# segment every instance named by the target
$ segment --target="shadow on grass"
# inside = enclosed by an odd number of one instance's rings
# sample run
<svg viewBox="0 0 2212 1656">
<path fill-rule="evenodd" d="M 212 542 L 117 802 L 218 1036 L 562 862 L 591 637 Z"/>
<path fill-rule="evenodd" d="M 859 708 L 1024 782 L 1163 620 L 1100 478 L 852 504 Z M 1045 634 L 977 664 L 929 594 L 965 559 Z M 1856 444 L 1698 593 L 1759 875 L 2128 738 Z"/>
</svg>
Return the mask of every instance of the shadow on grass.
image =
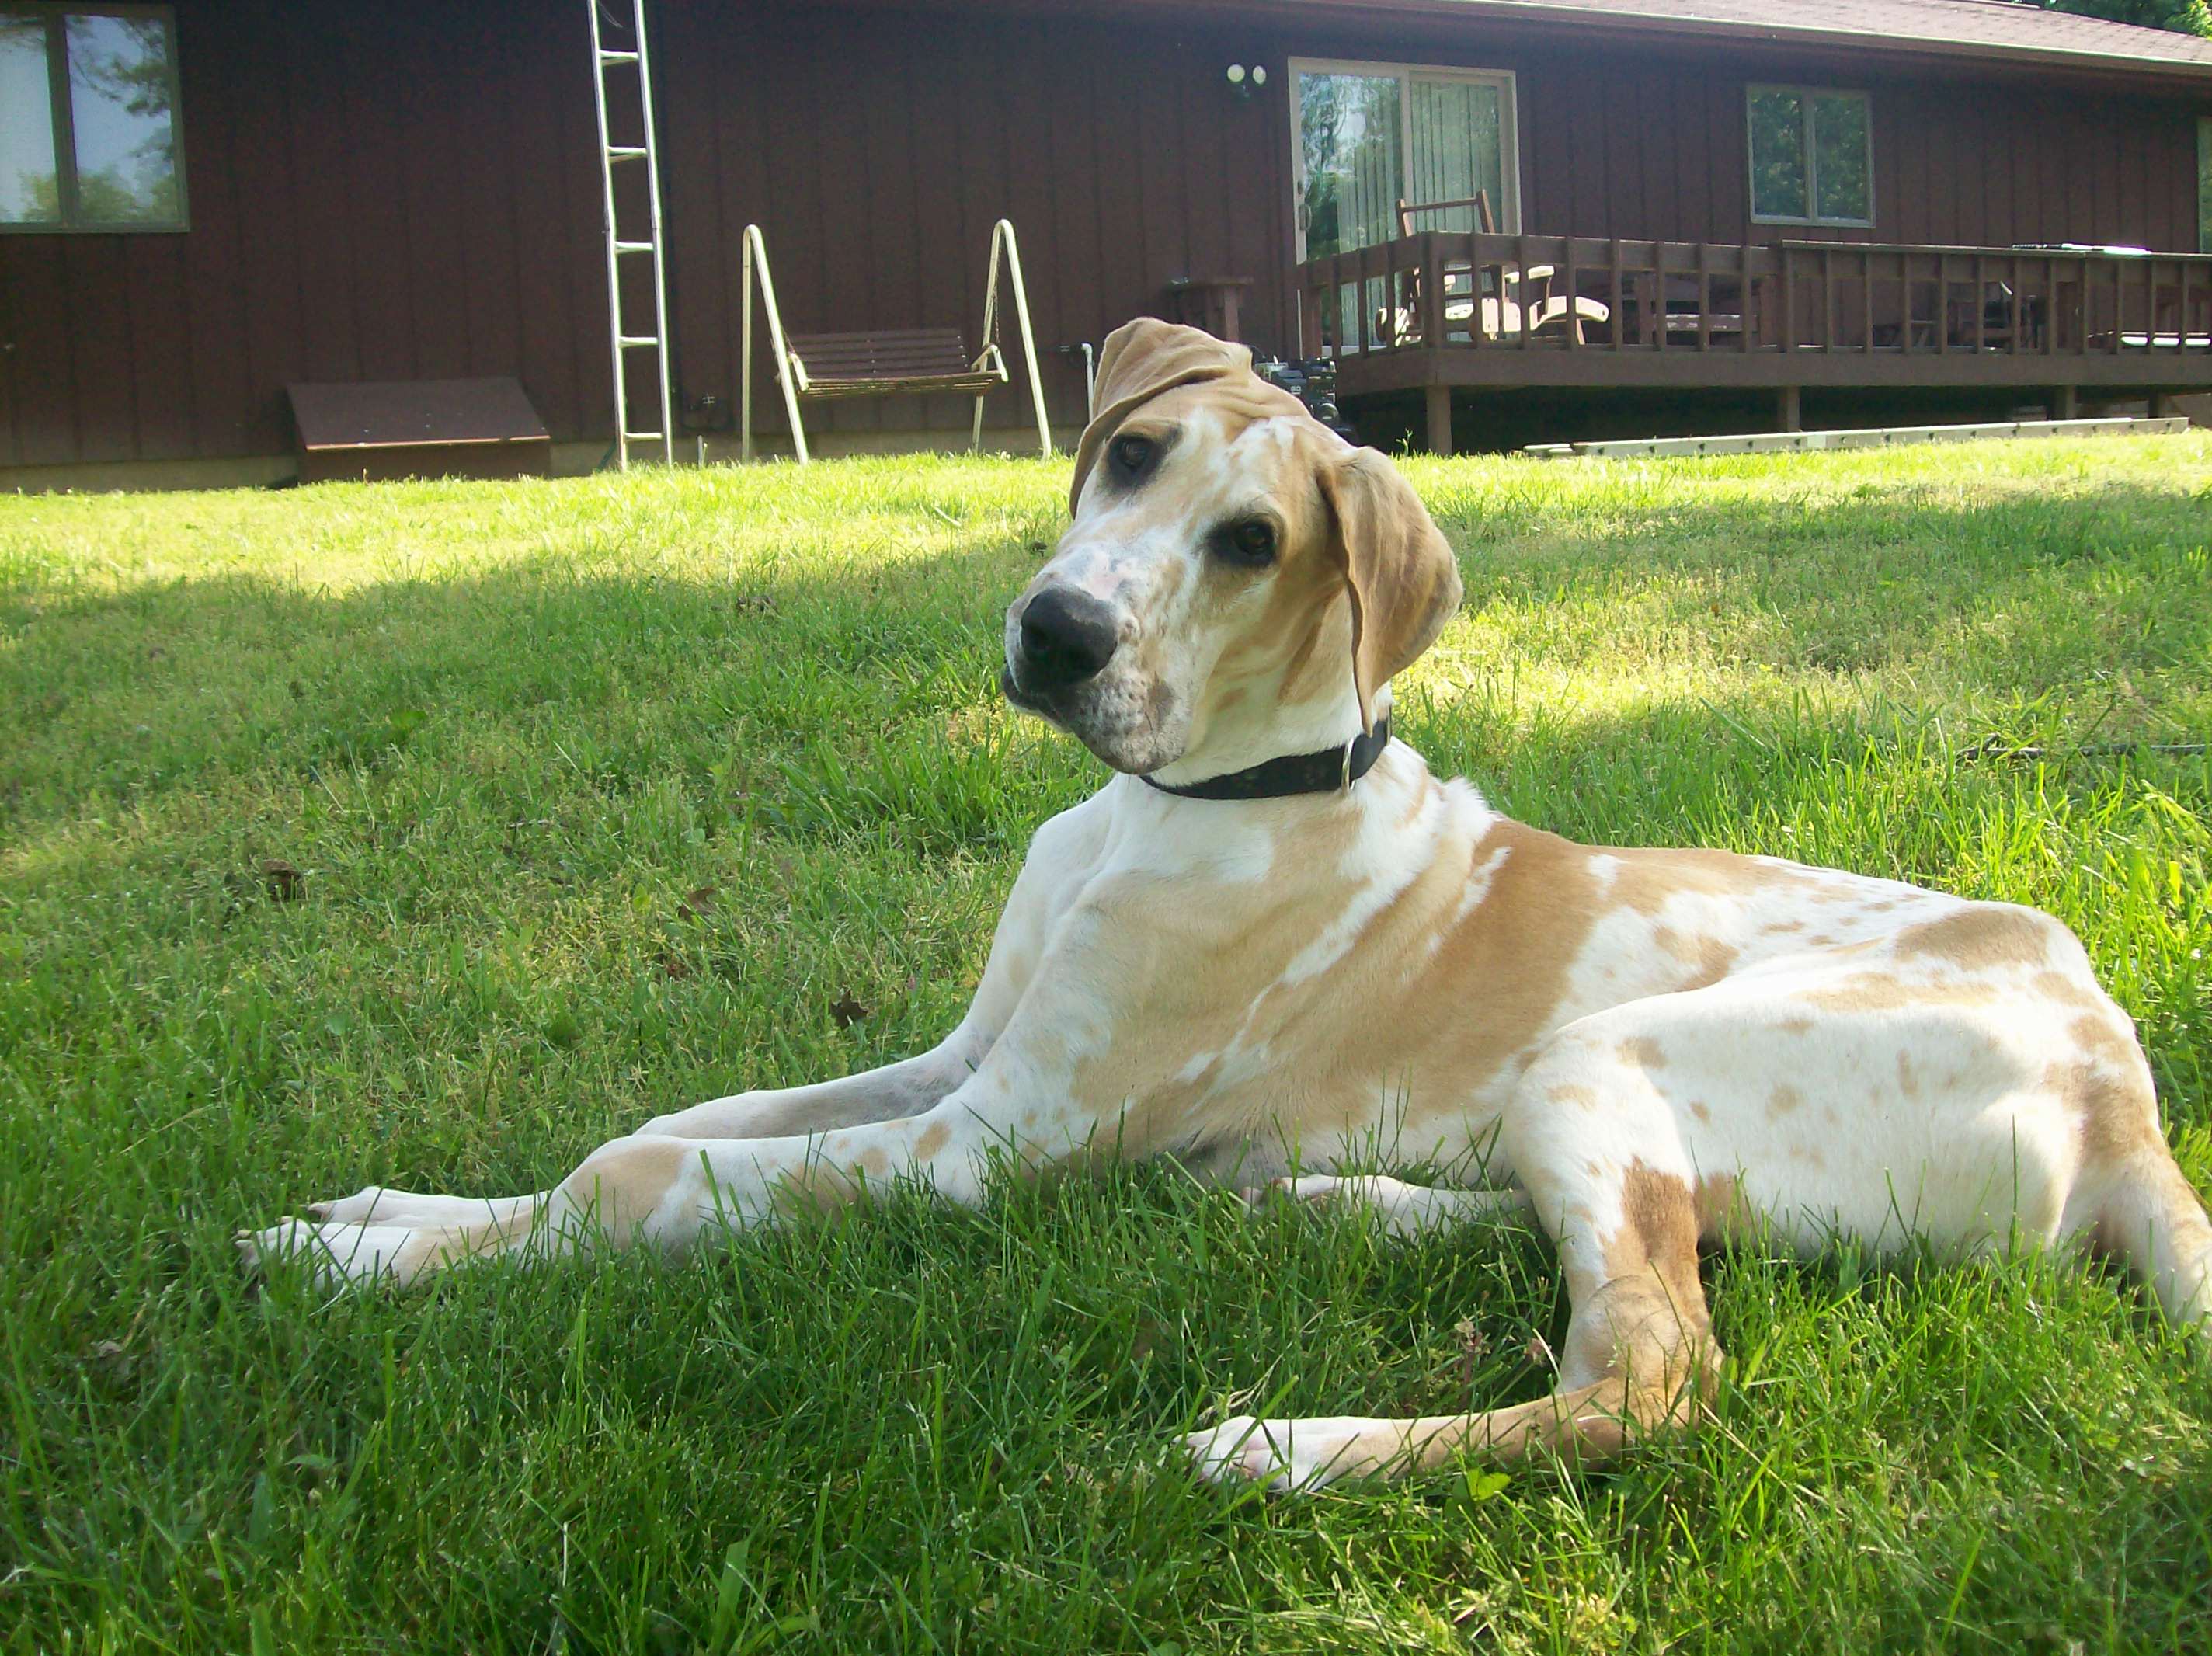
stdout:
<svg viewBox="0 0 2212 1656">
<path fill-rule="evenodd" d="M 870 810 L 915 818 L 941 843 L 1007 833 L 989 782 L 1006 741 L 994 682 L 1002 606 L 1039 562 L 1025 547 L 955 536 L 930 560 L 729 581 L 608 573 L 604 555 L 585 568 L 561 550 L 456 580 L 398 579 L 333 594 L 238 574 L 60 599 L 21 585 L 0 596 L 0 697 L 29 715 L 25 738 L 0 753 L 0 825 L 25 832 L 96 797 L 137 802 L 268 769 L 305 779 L 455 755 L 474 742 L 528 746 L 597 791 L 623 796 L 672 774 L 696 789 L 732 782 L 754 796 L 792 795 L 794 830 L 851 827 Z M 1629 484 L 1589 497 L 1519 499 L 1439 489 L 1437 508 L 1468 574 L 1468 609 L 1406 689 L 1440 758 L 1498 759 L 1482 723 L 1499 705 L 1468 691 L 1502 672 L 1601 670 L 1680 654 L 1697 672 L 1757 671 L 1816 685 L 1889 673 L 1893 703 L 1943 710 L 1978 697 L 2035 711 L 2038 697 L 2115 684 L 2107 734 L 2133 731 L 2158 712 L 2120 680 L 2202 671 L 2212 645 L 2201 502 L 2120 484 L 2046 500 L 1955 504 L 1881 495 L 1817 502 L 1652 499 Z M 1723 726 L 1770 722 L 1734 684 L 1701 699 Z M 1592 743 L 1640 746 L 1671 720 L 1630 715 Z M 1833 706 L 1798 710 L 1782 740 L 1811 740 L 1847 715 Z M 1054 797 L 1073 797 L 1082 768 L 1047 759 Z"/>
</svg>

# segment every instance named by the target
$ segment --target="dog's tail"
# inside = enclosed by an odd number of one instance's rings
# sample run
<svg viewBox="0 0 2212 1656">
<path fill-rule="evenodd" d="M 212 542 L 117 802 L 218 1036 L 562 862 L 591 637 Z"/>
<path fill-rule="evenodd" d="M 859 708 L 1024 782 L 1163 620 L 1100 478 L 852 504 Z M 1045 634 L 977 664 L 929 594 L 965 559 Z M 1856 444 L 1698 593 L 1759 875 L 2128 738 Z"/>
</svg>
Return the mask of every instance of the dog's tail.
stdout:
<svg viewBox="0 0 2212 1656">
<path fill-rule="evenodd" d="M 2153 1290 L 2170 1319 L 2191 1328 L 2212 1345 L 2212 1220 L 2160 1136 L 2132 1151 L 2113 1171 L 2096 1212 L 2094 1239 L 2100 1250 L 2119 1262 Z"/>
</svg>

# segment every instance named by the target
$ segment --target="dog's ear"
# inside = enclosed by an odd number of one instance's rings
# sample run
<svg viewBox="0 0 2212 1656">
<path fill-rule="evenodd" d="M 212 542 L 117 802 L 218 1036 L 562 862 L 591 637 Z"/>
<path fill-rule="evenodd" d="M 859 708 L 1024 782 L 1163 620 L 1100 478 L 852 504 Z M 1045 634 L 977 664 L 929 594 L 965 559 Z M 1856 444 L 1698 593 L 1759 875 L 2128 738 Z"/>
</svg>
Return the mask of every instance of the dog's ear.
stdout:
<svg viewBox="0 0 2212 1656">
<path fill-rule="evenodd" d="M 1097 410 L 1083 433 L 1077 451 L 1069 501 L 1073 515 L 1100 449 L 1133 409 L 1177 385 L 1249 373 L 1251 353 L 1247 346 L 1225 343 L 1200 330 L 1151 318 L 1139 318 L 1115 330 L 1106 339 L 1099 362 L 1094 399 Z"/>
<path fill-rule="evenodd" d="M 1322 495 L 1334 520 L 1333 546 L 1343 563 L 1352 606 L 1355 683 L 1363 728 L 1373 728 L 1372 701 L 1377 689 L 1414 661 L 1431 644 L 1461 601 L 1462 585 L 1454 552 L 1408 484 L 1384 456 L 1371 448 L 1358 448 L 1322 461 L 1319 475 Z"/>
</svg>

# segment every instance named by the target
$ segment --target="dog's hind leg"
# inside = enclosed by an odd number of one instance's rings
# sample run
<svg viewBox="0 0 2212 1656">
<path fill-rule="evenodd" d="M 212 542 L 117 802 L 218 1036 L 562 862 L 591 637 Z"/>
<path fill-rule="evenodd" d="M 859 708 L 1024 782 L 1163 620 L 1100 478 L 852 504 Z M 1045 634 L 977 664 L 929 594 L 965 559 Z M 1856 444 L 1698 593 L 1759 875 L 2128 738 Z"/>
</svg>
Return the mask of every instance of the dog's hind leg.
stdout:
<svg viewBox="0 0 2212 1656">
<path fill-rule="evenodd" d="M 1242 1416 L 1186 1440 L 1199 1471 L 1215 1481 L 1240 1476 L 1281 1489 L 1313 1487 L 1349 1476 L 1401 1476 L 1463 1455 L 1507 1464 L 1544 1452 L 1589 1467 L 1611 1459 L 1636 1434 L 1692 1419 L 1720 1360 L 1697 1271 L 1698 1218 L 1687 1184 L 1637 1162 L 1604 1191 L 1592 1190 L 1570 1208 L 1558 1235 L 1574 1307 L 1556 1391 L 1531 1403 L 1474 1414 L 1392 1420 L 1356 1417 L 1259 1420 Z"/>
<path fill-rule="evenodd" d="M 1279 1177 L 1265 1188 L 1244 1193 L 1254 1203 L 1272 1194 L 1310 1206 L 1361 1209 L 1372 1214 L 1378 1227 L 1396 1237 L 1409 1238 L 1463 1223 L 1526 1215 L 1531 1209 L 1527 1192 L 1517 1189 L 1457 1189 L 1416 1185 L 1385 1175 L 1344 1176 L 1316 1174 Z"/>
<path fill-rule="evenodd" d="M 1697 1184 L 1664 1100 L 1607 1032 L 1602 1038 L 1561 1040 L 1528 1071 L 1506 1114 L 1500 1151 L 1558 1245 L 1572 1307 L 1555 1391 L 1530 1403 L 1479 1413 L 1406 1419 L 1332 1418 L 1261 1421 L 1242 1416 L 1188 1439 L 1188 1447 L 1205 1476 L 1254 1478 L 1277 1488 L 1312 1486 L 1348 1476 L 1407 1474 L 1463 1454 L 1506 1463 L 1547 1452 L 1590 1467 L 1614 1457 L 1637 1434 L 1694 1420 L 1721 1362 L 1697 1265 L 1701 1223 Z"/>
</svg>

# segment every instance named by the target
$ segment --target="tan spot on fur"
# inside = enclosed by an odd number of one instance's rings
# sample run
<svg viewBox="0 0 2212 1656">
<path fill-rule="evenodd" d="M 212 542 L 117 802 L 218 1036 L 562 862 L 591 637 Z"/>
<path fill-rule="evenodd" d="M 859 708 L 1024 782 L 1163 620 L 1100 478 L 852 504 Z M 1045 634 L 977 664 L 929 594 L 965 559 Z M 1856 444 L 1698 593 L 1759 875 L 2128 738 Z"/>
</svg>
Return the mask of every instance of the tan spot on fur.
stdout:
<svg viewBox="0 0 2212 1656">
<path fill-rule="evenodd" d="M 1798 933 L 1805 930 L 1805 922 L 1798 919 L 1793 919 L 1784 922 L 1771 922 L 1761 928 L 1765 935 L 1788 935 Z"/>
<path fill-rule="evenodd" d="M 1690 1188 L 1679 1175 L 1655 1169 L 1638 1159 L 1624 1173 L 1621 1192 L 1623 1226 L 1601 1245 L 1607 1272 L 1612 1281 L 1633 1280 L 1651 1271 L 1679 1307 L 1702 1318 L 1705 1301 L 1698 1275 L 1697 1245 L 1699 1227 L 1698 1207 Z"/>
<path fill-rule="evenodd" d="M 1711 1117 L 1711 1112 L 1709 1105 L 1703 1100 L 1692 1100 L 1687 1107 L 1693 1117 L 1702 1123 L 1710 1123 Z"/>
<path fill-rule="evenodd" d="M 1553 1086 L 1547 1092 L 1547 1097 L 1555 1104 L 1570 1104 L 1593 1108 L 1597 1104 L 1597 1095 L 1589 1087 L 1569 1083 Z"/>
<path fill-rule="evenodd" d="M 1810 946 L 1819 947 L 1826 947 L 1834 946 L 1838 940 L 1833 935 L 1823 933 L 1808 937 L 1808 941 Z"/>
<path fill-rule="evenodd" d="M 1620 1041 L 1615 1055 L 1622 1064 L 1646 1070 L 1663 1068 L 1668 1062 L 1665 1052 L 1657 1039 L 1648 1036 L 1637 1036 Z"/>
<path fill-rule="evenodd" d="M 1719 940 L 1708 937 L 1700 940 L 1693 974 L 1680 986 L 1684 989 L 1692 989 L 1711 986 L 1726 977 L 1738 958 L 1740 951 Z"/>
<path fill-rule="evenodd" d="M 1900 955 L 1931 958 L 1971 971 L 2042 964 L 2047 959 L 2055 922 L 2034 911 L 2001 904 L 1972 904 L 1940 919 L 1910 927 L 1898 935 L 1897 946 Z"/>
<path fill-rule="evenodd" d="M 888 1153 L 879 1147 L 870 1147 L 856 1158 L 854 1166 L 872 1178 L 881 1179 L 887 1178 L 890 1171 L 890 1160 Z"/>
<path fill-rule="evenodd" d="M 1735 1211 L 1737 1201 L 1737 1181 L 1733 1175 L 1723 1173 L 1700 1175 L 1694 1188 L 1693 1201 L 1699 1237 L 1713 1237 L 1724 1229 Z"/>
<path fill-rule="evenodd" d="M 1775 1026 L 1779 1032 L 1793 1036 L 1802 1037 L 1811 1033 L 1816 1025 L 1812 1019 L 1797 1014 L 1781 1018 Z"/>
<path fill-rule="evenodd" d="M 1954 980 L 1940 983 L 1908 985 L 1887 973 L 1863 971 L 1796 995 L 1799 1002 L 1821 1010 L 1857 1013 L 1878 1013 L 1932 1006 L 1974 1007 L 1989 1005 L 1997 999 L 1996 989 L 1985 983 Z"/>
<path fill-rule="evenodd" d="M 2087 1059 L 2048 1066 L 2041 1080 L 2045 1089 L 2058 1097 L 2073 1114 L 2086 1164 L 2100 1171 L 2122 1166 L 2144 1149 L 2164 1147 L 2156 1117 L 2155 1102 L 2147 1079 L 2139 1074 L 2118 1073 Z"/>
<path fill-rule="evenodd" d="M 1796 1088 L 1787 1084 L 1775 1086 L 1770 1095 L 1766 1111 L 1770 1117 L 1786 1117 L 1802 1108 L 1805 1101 L 1802 1093 Z"/>
<path fill-rule="evenodd" d="M 2083 1011 L 2106 1014 L 2109 1009 L 2106 998 L 2094 988 L 2059 971 L 2047 970 L 2037 973 L 2032 983 L 2035 991 L 2045 998 Z"/>
<path fill-rule="evenodd" d="M 915 1143 L 913 1155 L 916 1164 L 927 1164 L 945 1148 L 951 1136 L 951 1128 L 944 1122 L 937 1122 L 926 1128 Z"/>
<path fill-rule="evenodd" d="M 1917 1100 L 1922 1095 L 1920 1080 L 1913 1066 L 1909 1054 L 1901 1050 L 1897 1054 L 1898 1089 L 1900 1095 L 1909 1100 Z"/>
<path fill-rule="evenodd" d="M 687 1171 L 702 1166 L 698 1147 L 678 1140 L 635 1136 L 615 1142 L 593 1153 L 562 1185 L 569 1198 L 585 1209 L 618 1241 L 626 1240 L 635 1226 L 651 1215 Z"/>
</svg>

